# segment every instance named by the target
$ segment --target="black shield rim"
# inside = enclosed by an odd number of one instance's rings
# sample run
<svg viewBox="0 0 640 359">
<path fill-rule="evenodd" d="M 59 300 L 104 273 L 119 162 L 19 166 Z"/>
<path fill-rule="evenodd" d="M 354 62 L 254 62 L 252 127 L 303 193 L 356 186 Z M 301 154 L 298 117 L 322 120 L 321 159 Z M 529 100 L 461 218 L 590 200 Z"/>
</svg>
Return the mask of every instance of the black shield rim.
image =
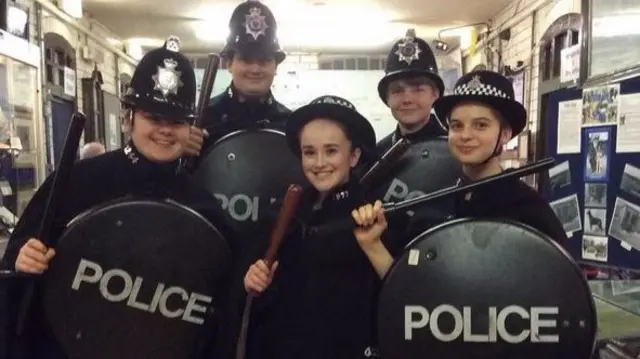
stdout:
<svg viewBox="0 0 640 359">
<path fill-rule="evenodd" d="M 509 219 L 502 219 L 498 220 L 492 219 L 481 219 L 467 217 L 455 219 L 442 223 L 424 231 L 409 242 L 405 247 L 401 255 L 394 259 L 392 263 L 381 279 L 381 285 L 378 296 L 380 299 L 384 291 L 392 271 L 400 265 L 400 258 L 404 258 L 405 253 L 430 235 L 443 229 L 461 224 L 480 221 L 487 223 L 507 224 L 530 231 L 544 239 L 556 248 L 564 257 L 568 259 L 569 264 L 573 269 L 577 277 L 581 278 L 580 285 L 585 293 L 591 293 L 591 290 L 581 268 L 567 251 L 541 231 L 528 225 Z M 590 327 L 589 337 L 593 344 L 593 349 L 595 349 L 597 344 L 597 330 L 598 326 L 595 300 L 592 295 L 588 295 L 587 302 L 592 320 Z M 376 321 L 378 321 L 381 315 L 381 309 L 379 306 L 376 311 Z M 378 323 L 377 336 L 381 337 L 381 325 Z"/>
<path fill-rule="evenodd" d="M 140 198 L 132 196 L 126 196 L 100 204 L 79 214 L 70 221 L 64 231 L 60 238 L 64 238 L 65 233 L 77 230 L 79 226 L 83 225 L 82 219 L 95 216 L 124 207 L 139 205 L 146 206 L 162 206 L 164 210 L 177 209 L 185 215 L 201 222 L 207 227 L 207 230 L 217 234 L 217 240 L 223 240 L 218 245 L 225 252 L 221 254 L 229 259 L 231 252 L 227 238 L 225 238 L 215 225 L 194 209 L 174 200 L 170 199 L 155 200 L 155 199 Z M 67 344 L 68 340 L 65 335 L 61 335 L 59 330 L 53 328 L 54 326 L 50 324 L 52 333 L 65 353 L 69 352 L 74 353 L 79 352 Z M 46 283 L 42 283 L 43 307 L 47 322 L 52 323 L 48 301 L 46 298 L 49 294 L 49 289 Z"/>
</svg>

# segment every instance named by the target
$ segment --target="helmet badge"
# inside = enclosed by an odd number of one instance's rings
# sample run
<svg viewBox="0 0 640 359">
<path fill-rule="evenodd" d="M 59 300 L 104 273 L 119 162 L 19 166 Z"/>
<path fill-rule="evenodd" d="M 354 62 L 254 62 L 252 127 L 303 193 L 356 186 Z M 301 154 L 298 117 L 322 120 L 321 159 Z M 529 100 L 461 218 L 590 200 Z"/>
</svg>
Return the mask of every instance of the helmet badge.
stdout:
<svg viewBox="0 0 640 359">
<path fill-rule="evenodd" d="M 169 51 L 175 52 L 179 52 L 180 46 L 180 41 L 178 37 L 176 36 L 170 36 L 167 40 L 166 42 L 165 49 Z"/>
<path fill-rule="evenodd" d="M 481 81 L 480 76 L 476 75 L 466 84 L 467 88 L 475 90 L 479 89 L 483 87 L 483 85 Z"/>
<path fill-rule="evenodd" d="M 409 65 L 415 60 L 419 60 L 419 56 L 421 52 L 417 42 L 415 40 L 415 32 L 413 29 L 409 29 L 404 39 L 398 45 L 398 50 L 394 53 L 398 56 L 398 60 L 402 62 L 403 61 Z"/>
<path fill-rule="evenodd" d="M 174 59 L 164 59 L 164 67 L 158 66 L 158 72 L 152 77 L 155 83 L 154 90 L 160 90 L 165 97 L 169 94 L 177 95 L 178 88 L 182 87 L 183 84 L 180 78 L 182 72 L 176 71 L 177 63 Z"/>
<path fill-rule="evenodd" d="M 269 27 L 266 21 L 266 16 L 261 14 L 261 8 L 254 7 L 249 10 L 249 14 L 245 16 L 245 25 L 246 33 L 252 36 L 254 40 L 257 40 L 260 35 L 266 35 L 266 29 Z"/>
</svg>

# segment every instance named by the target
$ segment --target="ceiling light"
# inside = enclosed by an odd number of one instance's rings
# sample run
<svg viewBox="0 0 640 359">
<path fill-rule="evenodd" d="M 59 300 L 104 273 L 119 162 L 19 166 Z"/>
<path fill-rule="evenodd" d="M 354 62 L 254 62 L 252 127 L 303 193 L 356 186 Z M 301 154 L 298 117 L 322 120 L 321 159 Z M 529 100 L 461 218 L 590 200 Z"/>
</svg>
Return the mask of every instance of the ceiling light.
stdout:
<svg viewBox="0 0 640 359">
<path fill-rule="evenodd" d="M 448 50 L 449 46 L 447 43 L 439 40 L 434 40 L 434 44 L 437 50 L 439 50 L 445 52 Z"/>
<path fill-rule="evenodd" d="M 286 10 L 277 11 L 278 3 L 272 7 L 273 13 L 278 14 L 278 38 L 283 48 L 301 47 L 306 49 L 317 48 L 365 49 L 384 45 L 398 39 L 406 30 L 409 24 L 393 23 L 393 14 L 367 6 L 347 5 L 334 5 L 326 3 L 321 6 L 298 4 L 290 4 Z M 195 24 L 195 33 L 197 38 L 203 41 L 218 44 L 224 43 L 229 35 L 228 20 L 225 13 L 219 12 L 217 18 L 210 17 L 206 20 Z M 425 33 L 418 32 L 423 36 L 429 36 Z M 362 16 L 353 16 L 353 14 L 362 14 Z"/>
<path fill-rule="evenodd" d="M 69 15 L 77 19 L 82 18 L 83 14 L 82 4 L 82 0 L 59 0 L 58 3 L 61 9 Z"/>
</svg>

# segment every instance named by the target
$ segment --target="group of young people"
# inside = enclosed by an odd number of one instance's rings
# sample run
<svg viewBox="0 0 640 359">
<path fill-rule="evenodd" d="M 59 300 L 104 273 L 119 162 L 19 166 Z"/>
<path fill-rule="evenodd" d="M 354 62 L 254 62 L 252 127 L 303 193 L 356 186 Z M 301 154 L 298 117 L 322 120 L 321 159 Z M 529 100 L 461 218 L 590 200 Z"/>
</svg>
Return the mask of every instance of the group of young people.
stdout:
<svg viewBox="0 0 640 359">
<path fill-rule="evenodd" d="M 350 359 L 374 355 L 377 340 L 375 326 L 376 295 L 390 266 L 414 235 L 432 226 L 418 221 L 386 221 L 380 198 L 360 184 L 358 174 L 378 160 L 375 132 L 370 122 L 346 99 L 327 94 L 289 114 L 274 106 L 272 97 L 267 97 L 268 108 L 284 129 L 290 149 L 297 156 L 308 183 L 275 263 L 269 264 L 258 258 L 246 270 L 243 278 L 245 291 L 259 294 L 253 305 L 246 358 L 283 359 Z M 233 85 L 224 95 L 227 104 L 223 111 L 214 111 L 216 104 L 208 109 L 218 117 L 206 131 L 193 128 L 196 88 L 194 71 L 186 57 L 179 52 L 177 39 L 171 37 L 163 47 L 147 53 L 136 68 L 129 91 L 123 98 L 131 139 L 125 148 L 81 161 L 74 166 L 66 199 L 54 221 L 53 245 L 49 248 L 36 237 L 46 198 L 51 188 L 51 175 L 39 189 L 22 216 L 12 235 L 2 264 L 19 272 L 42 275 L 55 257 L 55 240 L 71 219 L 97 205 L 129 194 L 159 199 L 170 198 L 194 209 L 225 232 L 224 218 L 214 196 L 199 189 L 180 163 L 186 153 L 199 154 L 208 137 L 220 137 L 215 124 L 234 127 L 234 116 L 217 116 L 243 108 L 239 89 Z M 459 78 L 451 94 L 443 96 L 442 80 L 432 68 L 412 68 L 411 71 L 388 72 L 378 90 L 395 115 L 413 119 L 397 135 L 406 137 L 433 127 L 446 134 L 451 156 L 460 164 L 460 185 L 504 172 L 499 157 L 505 144 L 523 131 L 527 122 L 527 111 L 515 99 L 511 82 L 499 73 L 488 71 L 474 71 Z M 515 220 L 535 228 L 560 245 L 566 240 L 565 232 L 549 206 L 534 190 L 518 179 L 508 179 L 456 197 L 451 218 L 473 217 Z M 31 352 L 33 358 L 66 358 L 43 317 L 30 327 L 34 337 Z M 305 228 L 349 217 L 357 223 L 357 228 L 328 236 L 313 236 Z M 257 54 L 255 44 L 249 52 L 229 51 L 240 61 L 282 62 L 280 48 L 260 48 Z M 231 358 L 233 353 L 228 349 L 214 349 L 201 357 Z M 431 114 L 431 104 L 445 125 L 435 123 Z M 413 53 L 397 57 L 411 66 Z M 244 75 L 242 88 L 258 82 Z M 232 242 L 234 234 L 227 231 L 224 238 Z M 255 1 L 248 6 L 265 6 Z M 395 45 L 408 43 L 406 37 Z"/>
<path fill-rule="evenodd" d="M 256 305 L 252 336 L 255 358 L 364 358 L 376 342 L 374 317 L 376 295 L 393 260 L 413 238 L 412 234 L 429 228 L 394 228 L 388 225 L 381 202 L 360 186 L 356 175 L 358 166 L 370 166 L 373 159 L 365 157 L 375 146 L 374 131 L 369 122 L 345 99 L 324 96 L 293 112 L 289 120 L 286 134 L 292 150 L 300 157 L 303 170 L 312 187 L 307 190 L 298 212 L 297 222 L 307 226 L 321 224 L 349 216 L 359 225 L 353 231 L 322 237 L 307 236 L 300 225 L 285 240 L 277 262 L 271 267 L 262 260 L 257 260 L 248 270 L 244 280 L 247 292 L 263 293 Z M 525 128 L 527 115 L 522 105 L 515 101 L 510 81 L 500 74 L 489 71 L 477 71 L 465 75 L 458 81 L 452 94 L 438 99 L 434 105 L 438 114 L 447 120 L 449 150 L 460 164 L 464 175 L 459 182 L 467 183 L 502 173 L 499 156 L 504 145 Z M 481 218 L 513 220 L 533 227 L 561 245 L 567 238 L 562 226 L 549 206 L 535 191 L 519 179 L 507 179 L 456 197 L 452 218 Z M 400 77 L 396 81 L 411 80 Z M 420 86 L 429 86 L 425 80 Z"/>
</svg>

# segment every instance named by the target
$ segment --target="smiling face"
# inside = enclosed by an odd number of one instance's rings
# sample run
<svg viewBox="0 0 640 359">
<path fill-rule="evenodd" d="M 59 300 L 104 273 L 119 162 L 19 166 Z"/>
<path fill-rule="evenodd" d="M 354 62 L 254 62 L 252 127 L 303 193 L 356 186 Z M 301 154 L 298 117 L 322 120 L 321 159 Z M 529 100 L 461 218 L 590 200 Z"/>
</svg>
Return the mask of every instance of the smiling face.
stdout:
<svg viewBox="0 0 640 359">
<path fill-rule="evenodd" d="M 498 113 L 488 106 L 478 103 L 470 102 L 457 105 L 452 111 L 449 117 L 450 122 L 449 127 L 448 139 L 449 149 L 452 155 L 463 165 L 473 166 L 484 163 L 493 153 L 496 149 L 496 145 L 498 142 L 498 148 L 506 144 L 511 138 L 511 130 L 506 126 L 500 126 L 501 122 Z"/>
<path fill-rule="evenodd" d="M 416 78 L 399 79 L 390 83 L 387 89 L 387 103 L 394 117 L 403 128 L 410 132 L 416 131 L 428 122 L 430 115 L 432 106 L 439 96 L 437 86 L 430 80 L 426 77 L 414 77 Z"/>
<path fill-rule="evenodd" d="M 232 76 L 233 83 L 240 93 L 250 96 L 263 96 L 267 94 L 273 82 L 277 66 L 275 59 L 272 57 L 256 59 L 245 57 L 238 53 L 234 55 L 228 67 L 228 69 Z"/>
<path fill-rule="evenodd" d="M 347 138 L 346 133 L 341 125 L 332 120 L 319 118 L 311 121 L 302 128 L 300 135 L 301 159 L 302 167 L 306 177 L 313 186 L 321 193 L 325 193 L 342 184 L 346 183 L 349 179 L 350 170 L 357 165 L 361 152 L 359 148 L 352 149 L 351 141 Z"/>
<path fill-rule="evenodd" d="M 131 138 L 136 148 L 141 152 L 143 156 L 151 161 L 160 163 L 173 161 L 179 158 L 182 154 L 182 139 L 189 137 L 189 125 L 186 123 L 175 123 L 175 121 L 159 118 L 138 110 L 134 112 L 133 126 L 131 128 Z"/>
</svg>

